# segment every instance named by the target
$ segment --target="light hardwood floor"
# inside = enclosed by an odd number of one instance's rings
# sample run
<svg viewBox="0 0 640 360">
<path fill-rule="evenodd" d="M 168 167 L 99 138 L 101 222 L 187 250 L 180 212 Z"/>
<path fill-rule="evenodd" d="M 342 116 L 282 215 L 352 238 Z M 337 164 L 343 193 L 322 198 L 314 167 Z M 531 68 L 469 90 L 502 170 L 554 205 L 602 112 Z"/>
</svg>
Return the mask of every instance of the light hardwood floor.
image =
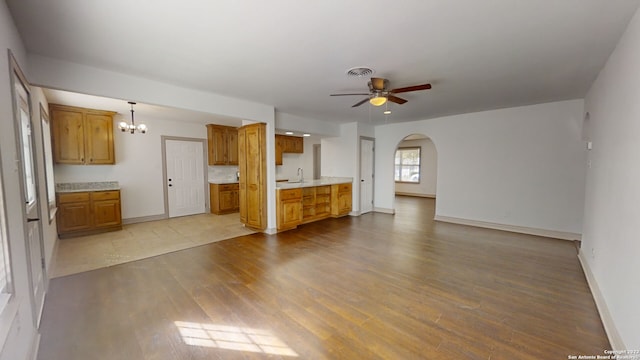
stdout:
<svg viewBox="0 0 640 360">
<path fill-rule="evenodd" d="M 53 279 L 47 297 L 41 327 L 42 335 L 38 359 L 279 359 L 568 359 L 568 355 L 599 354 L 610 347 L 571 242 L 451 224 L 433 222 L 434 199 L 398 197 L 396 215 L 373 213 L 361 216 L 325 220 L 275 235 L 254 234 L 94 271 Z"/>
</svg>

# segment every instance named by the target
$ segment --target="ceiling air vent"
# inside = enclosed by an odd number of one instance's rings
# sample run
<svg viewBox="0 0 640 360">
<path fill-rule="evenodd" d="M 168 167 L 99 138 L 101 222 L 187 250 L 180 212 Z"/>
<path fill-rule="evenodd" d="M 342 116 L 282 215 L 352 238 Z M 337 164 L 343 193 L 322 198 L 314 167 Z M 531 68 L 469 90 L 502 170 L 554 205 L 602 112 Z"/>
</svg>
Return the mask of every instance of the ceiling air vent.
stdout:
<svg viewBox="0 0 640 360">
<path fill-rule="evenodd" d="M 349 77 L 368 77 L 374 74 L 374 70 L 370 68 L 364 67 L 355 67 L 350 69 L 346 72 Z"/>
</svg>

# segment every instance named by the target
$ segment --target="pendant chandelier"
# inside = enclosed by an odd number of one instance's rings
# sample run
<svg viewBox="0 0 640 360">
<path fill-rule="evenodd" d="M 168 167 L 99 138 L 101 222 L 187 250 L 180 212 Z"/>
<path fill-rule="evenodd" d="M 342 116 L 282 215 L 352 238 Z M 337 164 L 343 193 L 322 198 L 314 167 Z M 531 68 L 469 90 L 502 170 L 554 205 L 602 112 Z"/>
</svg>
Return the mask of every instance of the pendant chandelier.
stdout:
<svg viewBox="0 0 640 360">
<path fill-rule="evenodd" d="M 137 131 L 141 132 L 139 133 L 145 134 L 147 130 L 147 126 L 144 124 L 135 125 L 134 118 L 134 112 L 133 105 L 137 104 L 134 102 L 128 102 L 131 106 L 131 123 L 129 124 L 124 121 L 120 122 L 118 128 L 123 132 L 128 131 L 132 134 L 133 134 Z"/>
</svg>

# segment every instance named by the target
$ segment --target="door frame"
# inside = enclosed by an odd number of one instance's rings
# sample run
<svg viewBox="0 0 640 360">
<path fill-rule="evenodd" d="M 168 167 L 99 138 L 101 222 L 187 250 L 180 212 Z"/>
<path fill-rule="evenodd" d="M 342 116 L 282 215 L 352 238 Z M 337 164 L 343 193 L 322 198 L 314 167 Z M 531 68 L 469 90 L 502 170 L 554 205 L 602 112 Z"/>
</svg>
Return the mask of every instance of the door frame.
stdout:
<svg viewBox="0 0 640 360">
<path fill-rule="evenodd" d="M 210 200 L 208 182 L 208 173 L 207 150 L 207 139 L 193 138 L 171 136 L 161 135 L 161 142 L 162 164 L 163 185 L 164 207 L 164 218 L 169 219 L 169 207 L 168 184 L 167 178 L 166 155 L 166 141 L 171 140 L 195 142 L 200 142 L 203 147 L 203 168 L 204 188 L 205 212 L 206 213 L 210 212 Z"/>
<path fill-rule="evenodd" d="M 35 210 L 37 218 L 38 241 L 40 253 L 40 264 L 38 264 L 42 273 L 42 300 L 34 299 L 34 291 L 32 255 L 33 250 L 30 245 L 29 238 L 29 227 L 28 214 L 23 211 L 23 237 L 25 245 L 29 285 L 29 294 L 34 323 L 34 327 L 38 330 L 44 305 L 44 299 L 46 295 L 48 284 L 48 275 L 46 269 L 45 262 L 42 217 L 41 202 L 39 187 L 38 156 L 35 141 L 35 135 L 32 111 L 32 104 L 30 84 L 26 78 L 12 52 L 8 50 L 9 63 L 10 69 L 10 80 L 14 128 L 16 143 L 16 151 L 19 156 L 20 166 L 17 166 L 20 190 L 20 196 L 22 204 L 26 204 L 25 189 L 25 179 L 26 177 L 23 166 L 22 137 L 22 129 L 17 96 L 15 87 L 19 82 L 24 89 L 27 95 L 26 104 L 28 109 L 29 121 L 32 133 L 30 138 L 32 153 L 32 167 L 33 167 Z"/>
<path fill-rule="evenodd" d="M 362 177 L 362 144 L 363 140 L 370 141 L 372 142 L 372 146 L 371 169 L 372 173 L 371 186 L 371 199 L 372 203 L 371 208 L 372 213 L 375 209 L 374 202 L 375 204 L 375 138 L 363 136 L 360 136 L 358 147 L 359 159 L 358 180 L 358 193 L 359 199 L 358 203 L 359 207 L 359 214 L 362 214 L 362 188 L 360 185 Z"/>
</svg>

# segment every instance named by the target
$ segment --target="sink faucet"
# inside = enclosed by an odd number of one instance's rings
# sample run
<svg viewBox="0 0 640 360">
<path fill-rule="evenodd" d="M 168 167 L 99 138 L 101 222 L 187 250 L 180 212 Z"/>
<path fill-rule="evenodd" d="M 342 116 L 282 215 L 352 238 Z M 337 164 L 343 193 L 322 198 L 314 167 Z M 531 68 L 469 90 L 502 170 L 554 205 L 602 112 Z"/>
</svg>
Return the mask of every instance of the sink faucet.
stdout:
<svg viewBox="0 0 640 360">
<path fill-rule="evenodd" d="M 302 168 L 298 168 L 297 170 L 297 174 L 299 178 L 299 181 L 302 182 L 303 182 L 303 170 Z"/>
</svg>

